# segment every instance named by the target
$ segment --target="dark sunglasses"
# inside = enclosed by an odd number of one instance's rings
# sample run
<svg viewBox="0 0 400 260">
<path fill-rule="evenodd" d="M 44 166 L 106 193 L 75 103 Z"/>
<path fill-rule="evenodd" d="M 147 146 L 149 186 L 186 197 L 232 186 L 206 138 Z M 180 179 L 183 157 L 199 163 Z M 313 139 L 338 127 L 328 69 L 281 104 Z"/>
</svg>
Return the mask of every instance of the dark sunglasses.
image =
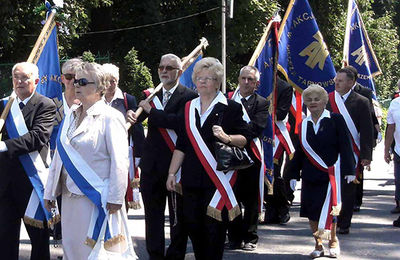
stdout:
<svg viewBox="0 0 400 260">
<path fill-rule="evenodd" d="M 80 79 L 76 79 L 74 80 L 74 84 L 78 84 L 80 86 L 85 86 L 89 84 L 95 84 L 95 82 L 89 82 L 86 78 L 82 78 Z"/>
<path fill-rule="evenodd" d="M 161 66 L 161 64 L 158 68 L 158 70 L 163 71 L 164 71 L 164 68 L 166 71 L 170 71 L 179 69 L 180 68 L 176 68 L 171 66 Z"/>
<path fill-rule="evenodd" d="M 66 80 L 70 80 L 74 79 L 75 75 L 73 74 L 63 74 Z"/>
</svg>

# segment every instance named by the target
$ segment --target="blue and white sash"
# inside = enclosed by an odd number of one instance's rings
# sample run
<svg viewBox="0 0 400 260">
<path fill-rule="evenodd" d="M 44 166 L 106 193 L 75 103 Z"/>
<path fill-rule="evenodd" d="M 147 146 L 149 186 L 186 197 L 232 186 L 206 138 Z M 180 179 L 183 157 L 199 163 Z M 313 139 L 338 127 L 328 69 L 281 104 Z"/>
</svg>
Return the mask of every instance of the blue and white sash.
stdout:
<svg viewBox="0 0 400 260">
<path fill-rule="evenodd" d="M 38 151 L 34 151 L 27 154 L 23 154 L 18 157 L 33 187 L 33 189 L 25 212 L 24 221 L 25 223 L 35 227 L 44 228 L 43 221 L 47 221 L 48 225 L 51 225 L 59 221 L 60 217 L 57 210 L 55 215 L 53 216 L 45 209 L 43 200 L 44 190 L 44 185 L 46 184 L 48 175 L 48 170 L 45 166 L 41 157 Z M 5 124 L 7 132 L 10 138 L 18 138 L 28 132 L 23 115 L 19 107 L 17 102 L 13 102 L 10 109 L 10 112 L 7 117 Z M 4 108 L 8 100 L 8 98 L 3 100 Z"/>
<path fill-rule="evenodd" d="M 67 132 L 71 122 L 71 117 L 73 117 L 73 113 L 69 113 L 64 119 L 57 137 L 57 149 L 64 166 L 69 175 L 78 187 L 96 206 L 95 210 L 92 212 L 91 221 L 88 232 L 88 237 L 85 243 L 93 247 L 98 238 L 102 226 L 106 216 L 106 210 L 108 182 L 101 179 L 72 146 L 68 137 L 67 136 Z M 111 237 L 110 231 L 110 227 L 107 227 L 104 240 L 107 242 Z"/>
</svg>

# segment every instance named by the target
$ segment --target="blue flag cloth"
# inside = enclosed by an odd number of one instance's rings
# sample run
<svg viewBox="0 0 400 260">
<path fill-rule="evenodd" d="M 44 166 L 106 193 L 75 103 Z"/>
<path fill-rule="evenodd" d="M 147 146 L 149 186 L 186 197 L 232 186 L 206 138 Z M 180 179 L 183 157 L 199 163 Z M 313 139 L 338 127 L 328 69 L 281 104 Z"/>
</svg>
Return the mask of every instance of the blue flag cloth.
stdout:
<svg viewBox="0 0 400 260">
<path fill-rule="evenodd" d="M 257 49 L 255 55 L 257 57 L 253 65 L 258 68 L 260 75 L 260 84 L 257 89 L 256 92 L 268 100 L 272 104 L 272 96 L 275 84 L 275 63 L 277 48 L 276 41 L 277 43 L 277 35 L 275 32 L 276 28 L 279 27 L 279 22 L 271 21 L 267 29 L 268 30 L 261 40 L 259 46 L 262 44 L 262 49 Z M 267 127 L 264 129 L 262 142 L 264 150 L 264 158 L 267 174 L 265 175 L 272 184 L 273 173 L 272 175 L 273 167 L 273 129 L 272 112 L 270 110 L 267 121 Z"/>
<path fill-rule="evenodd" d="M 329 92 L 334 91 L 334 78 L 336 74 L 330 55 L 309 4 L 307 0 L 291 0 L 280 28 L 279 33 L 280 40 L 279 43 L 279 51 L 278 68 L 285 76 L 288 82 L 299 91 L 305 90 L 310 84 L 319 84 Z"/>
<path fill-rule="evenodd" d="M 51 136 L 50 143 L 50 147 L 53 151 L 55 148 L 56 138 L 58 131 L 60 123 L 63 117 L 62 93 L 62 89 L 60 73 L 60 67 L 58 51 L 57 36 L 57 27 L 55 26 L 55 22 L 53 22 L 51 33 L 36 63 L 39 69 L 39 76 L 40 80 L 37 86 L 36 91 L 41 94 L 53 100 L 57 107 L 57 112 L 53 132 Z"/>
<path fill-rule="evenodd" d="M 373 76 L 381 74 L 381 71 L 365 28 L 358 8 L 355 0 L 349 0 L 348 7 L 347 21 L 344 48 L 344 58 L 343 58 L 345 65 L 350 65 L 356 68 L 358 72 L 358 77 L 357 82 L 363 86 L 371 89 L 375 96 L 375 86 L 373 80 Z"/>
<path fill-rule="evenodd" d="M 179 81 L 181 85 L 186 86 L 184 87 L 190 88 L 194 90 L 196 90 L 196 87 L 192 80 L 192 75 L 194 67 L 197 62 L 202 59 L 202 54 L 200 54 L 194 62 L 184 71 L 180 77 Z"/>
</svg>

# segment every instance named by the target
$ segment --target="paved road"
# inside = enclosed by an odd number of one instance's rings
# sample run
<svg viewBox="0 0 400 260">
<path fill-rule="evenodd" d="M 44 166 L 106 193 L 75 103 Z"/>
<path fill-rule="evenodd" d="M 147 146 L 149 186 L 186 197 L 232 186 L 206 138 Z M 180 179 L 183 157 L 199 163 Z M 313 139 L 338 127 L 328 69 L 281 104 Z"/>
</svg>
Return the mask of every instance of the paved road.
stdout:
<svg viewBox="0 0 400 260">
<path fill-rule="evenodd" d="M 394 205 L 393 193 L 394 189 L 393 174 L 393 168 L 383 162 L 383 148 L 381 143 L 374 153 L 374 160 L 371 171 L 365 173 L 364 196 L 364 203 L 360 212 L 355 214 L 353 218 L 351 231 L 349 235 L 339 235 L 340 244 L 342 252 L 340 259 L 400 259 L 400 228 L 392 227 L 392 222 L 398 215 L 389 214 Z M 309 259 L 308 255 L 313 249 L 313 239 L 310 232 L 307 219 L 299 217 L 299 190 L 297 190 L 294 205 L 291 210 L 291 219 L 287 225 L 259 225 L 259 233 L 260 239 L 257 251 L 249 253 L 239 250 L 225 252 L 224 259 L 250 259 L 254 260 L 261 259 Z M 148 255 L 145 249 L 144 232 L 144 215 L 142 210 L 129 211 L 129 226 L 136 252 L 140 259 L 147 259 Z M 30 249 L 29 240 L 25 230 L 21 230 L 20 259 L 29 259 Z M 62 255 L 62 249 L 51 246 L 52 260 Z M 191 246 L 189 244 L 186 259 L 194 259 Z M 167 225 L 166 233 L 169 237 Z"/>
</svg>

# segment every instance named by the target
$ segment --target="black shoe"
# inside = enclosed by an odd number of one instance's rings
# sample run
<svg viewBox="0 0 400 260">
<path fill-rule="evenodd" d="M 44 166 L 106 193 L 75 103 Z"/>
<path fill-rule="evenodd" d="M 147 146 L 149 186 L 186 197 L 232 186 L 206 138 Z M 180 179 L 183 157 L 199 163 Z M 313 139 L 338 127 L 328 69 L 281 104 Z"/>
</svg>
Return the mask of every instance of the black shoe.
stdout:
<svg viewBox="0 0 400 260">
<path fill-rule="evenodd" d="M 393 221 L 393 226 L 396 227 L 400 227 L 400 216 L 398 219 Z"/>
<path fill-rule="evenodd" d="M 290 220 L 290 216 L 288 212 L 287 214 L 286 214 L 280 218 L 279 223 L 280 224 L 285 224 Z"/>
<path fill-rule="evenodd" d="M 337 233 L 340 234 L 349 234 L 349 228 L 339 228 Z"/>
<path fill-rule="evenodd" d="M 230 242 L 232 241 L 225 243 L 224 248 L 227 250 L 231 250 L 242 249 L 244 245 L 244 243 L 242 242 L 239 243 L 235 242 Z"/>
<path fill-rule="evenodd" d="M 353 208 L 353 212 L 359 212 L 360 210 L 360 206 L 354 206 Z"/>
</svg>

